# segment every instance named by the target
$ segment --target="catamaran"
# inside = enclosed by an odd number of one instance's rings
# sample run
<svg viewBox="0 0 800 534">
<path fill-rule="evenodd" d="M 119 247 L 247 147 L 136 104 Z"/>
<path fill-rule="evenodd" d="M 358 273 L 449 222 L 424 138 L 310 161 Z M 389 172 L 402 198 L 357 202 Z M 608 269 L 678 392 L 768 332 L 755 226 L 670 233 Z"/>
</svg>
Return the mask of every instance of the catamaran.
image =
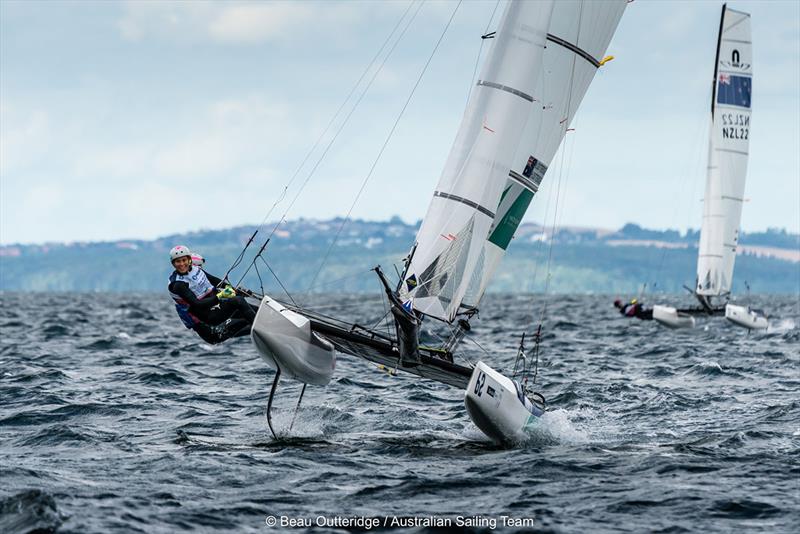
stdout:
<svg viewBox="0 0 800 534">
<path fill-rule="evenodd" d="M 752 84 L 752 55 L 750 15 L 723 5 L 721 15 L 712 88 L 711 123 L 703 215 L 698 254 L 696 286 L 693 293 L 701 306 L 679 309 L 670 306 L 656 305 L 653 309 L 653 318 L 664 325 L 674 328 L 695 327 L 695 317 L 722 315 L 736 324 L 751 329 L 766 328 L 769 322 L 762 312 L 727 302 L 730 295 L 738 242 L 749 150 Z"/>
<path fill-rule="evenodd" d="M 426 214 L 397 283 L 392 284 L 379 267 L 374 268 L 390 305 L 395 335 L 324 315 L 311 309 L 263 296 L 251 334 L 256 349 L 276 371 L 266 414 L 271 431 L 278 438 L 269 415 L 280 377 L 294 378 L 304 384 L 298 406 L 307 384 L 324 386 L 331 381 L 338 353 L 355 356 L 392 370 L 398 370 L 464 390 L 468 416 L 490 439 L 503 444 L 521 441 L 546 409 L 545 397 L 533 391 L 530 360 L 521 342 L 514 370 L 509 378 L 483 361 L 460 363 L 459 347 L 477 313 L 481 298 L 542 180 L 598 68 L 609 59 L 603 57 L 626 6 L 626 0 L 601 1 L 532 1 L 509 0 L 495 32 L 482 36 L 493 41 L 473 90 L 453 145 Z M 431 347 L 419 342 L 421 321 L 439 321 L 449 327 L 451 335 L 441 346 Z"/>
</svg>

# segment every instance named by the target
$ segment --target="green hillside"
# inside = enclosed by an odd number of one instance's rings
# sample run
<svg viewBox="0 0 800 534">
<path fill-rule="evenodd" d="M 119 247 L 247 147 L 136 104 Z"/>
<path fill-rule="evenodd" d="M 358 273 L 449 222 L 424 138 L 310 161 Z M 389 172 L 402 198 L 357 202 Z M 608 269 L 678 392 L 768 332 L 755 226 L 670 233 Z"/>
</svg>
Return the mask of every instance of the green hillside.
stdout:
<svg viewBox="0 0 800 534">
<path fill-rule="evenodd" d="M 495 292 L 537 292 L 545 290 L 548 254 L 551 254 L 549 290 L 560 293 L 636 293 L 646 282 L 650 291 L 681 292 L 683 284 L 694 285 L 697 233 L 659 232 L 628 225 L 616 232 L 587 229 L 563 229 L 551 235 L 535 224 L 522 225 L 489 290 Z M 255 228 L 251 226 L 170 236 L 150 241 L 32 245 L 12 245 L 0 247 L 0 291 L 163 291 L 171 270 L 166 252 L 175 244 L 185 244 L 207 257 L 207 271 L 221 275 L 228 269 Z M 329 221 L 302 220 L 285 223 L 269 242 L 264 255 L 270 267 L 260 260 L 245 278 L 245 285 L 273 292 L 283 292 L 270 268 L 289 292 L 372 292 L 378 290 L 377 279 L 369 270 L 379 263 L 392 278 L 414 239 L 417 227 L 394 219 L 388 222 L 349 221 L 323 266 L 321 262 L 340 226 L 341 219 Z M 745 292 L 745 281 L 755 293 L 800 294 L 800 262 L 742 253 L 737 259 L 734 292 Z M 797 236 L 781 230 L 742 236 L 742 244 L 766 247 L 800 256 Z M 240 267 L 230 277 L 234 282 L 240 279 L 261 241 L 259 236 Z"/>
</svg>

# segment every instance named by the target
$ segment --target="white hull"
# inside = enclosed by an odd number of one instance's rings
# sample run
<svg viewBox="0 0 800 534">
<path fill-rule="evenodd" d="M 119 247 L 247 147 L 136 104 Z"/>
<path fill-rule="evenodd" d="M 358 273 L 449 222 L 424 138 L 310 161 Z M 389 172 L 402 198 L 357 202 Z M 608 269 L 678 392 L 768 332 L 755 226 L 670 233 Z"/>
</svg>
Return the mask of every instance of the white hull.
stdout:
<svg viewBox="0 0 800 534">
<path fill-rule="evenodd" d="M 336 358 L 334 348 L 328 341 L 322 339 L 311 331 L 310 321 L 304 316 L 286 308 L 278 302 L 265 295 L 260 305 L 251 332 L 251 338 L 258 351 L 270 366 L 280 370 L 285 376 L 296 379 L 306 384 L 325 385 L 330 382 L 335 366 Z"/>
<path fill-rule="evenodd" d="M 511 444 L 523 441 L 528 437 L 528 430 L 544 412 L 543 408 L 530 402 L 525 396 L 518 393 L 518 388 L 512 380 L 491 369 L 488 365 L 479 361 L 475 367 L 465 394 L 465 406 L 470 417 L 477 427 L 493 440 L 502 444 Z"/>
<path fill-rule="evenodd" d="M 655 305 L 653 309 L 653 319 L 662 324 L 673 329 L 684 328 L 693 328 L 695 325 L 695 320 L 692 316 L 678 312 L 676 308 L 667 306 Z"/>
<path fill-rule="evenodd" d="M 725 315 L 726 319 L 739 326 L 749 329 L 764 329 L 768 328 L 769 324 L 767 317 L 754 310 L 744 306 L 739 306 L 731 304 L 727 304 L 725 310 Z"/>
</svg>

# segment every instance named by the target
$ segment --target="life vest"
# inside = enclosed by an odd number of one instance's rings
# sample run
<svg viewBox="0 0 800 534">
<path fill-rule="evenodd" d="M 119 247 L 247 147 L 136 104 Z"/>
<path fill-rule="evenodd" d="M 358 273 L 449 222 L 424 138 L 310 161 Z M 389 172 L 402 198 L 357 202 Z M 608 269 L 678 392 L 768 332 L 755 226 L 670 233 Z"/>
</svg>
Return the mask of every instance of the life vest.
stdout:
<svg viewBox="0 0 800 534">
<path fill-rule="evenodd" d="M 214 291 L 214 287 L 207 278 L 205 272 L 198 267 L 193 265 L 190 271 L 185 274 L 180 274 L 175 270 L 169 278 L 170 285 L 174 282 L 185 282 L 198 299 L 204 298 Z M 178 295 L 170 291 L 170 295 L 175 302 L 176 310 L 180 318 L 186 327 L 193 330 L 197 324 L 201 322 L 199 318 L 189 312 L 189 304 Z"/>
</svg>

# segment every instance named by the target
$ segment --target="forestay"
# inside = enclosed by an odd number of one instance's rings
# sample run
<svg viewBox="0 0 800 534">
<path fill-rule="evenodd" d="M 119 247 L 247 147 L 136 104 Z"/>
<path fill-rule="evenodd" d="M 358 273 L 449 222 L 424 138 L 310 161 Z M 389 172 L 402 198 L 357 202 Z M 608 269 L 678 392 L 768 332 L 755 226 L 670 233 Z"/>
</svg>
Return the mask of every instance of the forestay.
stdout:
<svg viewBox="0 0 800 534">
<path fill-rule="evenodd" d="M 484 245 L 483 252 L 463 304 L 476 307 L 504 254 L 547 170 L 602 60 L 627 4 L 627 0 L 614 0 L 605 2 L 569 0 L 558 2 L 554 5 L 543 58 L 542 73 L 538 81 L 524 134 L 518 140 L 518 146 L 496 212 L 496 216 Z"/>
<path fill-rule="evenodd" d="M 751 110 L 752 70 L 752 56 L 750 15 L 723 7 L 716 60 L 712 101 L 712 122 L 709 147 L 709 157 L 697 270 L 697 293 L 706 296 L 724 295 L 730 292 L 739 233 L 748 157 Z"/>
<path fill-rule="evenodd" d="M 476 86 L 473 91 L 459 130 L 417 238 L 417 243 L 400 289 L 401 298 L 422 313 L 450 322 L 456 316 L 483 251 L 483 244 L 495 219 L 495 214 L 518 144 L 527 124 L 541 67 L 542 56 L 553 7 L 552 1 L 529 2 L 511 0 L 506 8 Z"/>
</svg>

